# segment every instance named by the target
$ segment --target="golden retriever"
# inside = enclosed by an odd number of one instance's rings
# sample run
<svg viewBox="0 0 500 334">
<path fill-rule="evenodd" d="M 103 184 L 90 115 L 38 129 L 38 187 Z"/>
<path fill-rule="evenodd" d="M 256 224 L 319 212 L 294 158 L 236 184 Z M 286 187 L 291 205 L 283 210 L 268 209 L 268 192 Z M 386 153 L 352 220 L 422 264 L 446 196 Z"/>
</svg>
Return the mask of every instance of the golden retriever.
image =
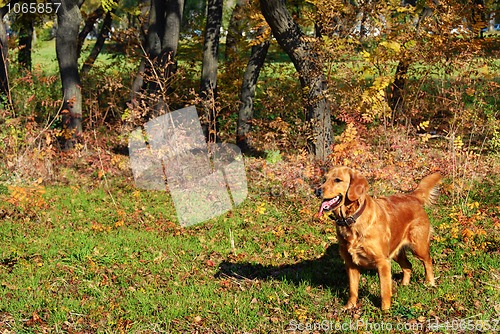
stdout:
<svg viewBox="0 0 500 334">
<path fill-rule="evenodd" d="M 359 172 L 346 167 L 337 167 L 328 172 L 326 181 L 319 190 L 323 199 L 318 216 L 328 211 L 331 217 L 336 223 L 336 227 L 340 253 L 345 262 L 349 283 L 349 297 L 345 309 L 356 307 L 358 298 L 358 289 L 360 277 L 360 268 L 373 268 L 378 270 L 381 289 L 381 307 L 384 311 L 390 309 L 392 292 L 391 265 L 392 258 L 401 266 L 403 273 L 402 285 L 409 284 L 412 266 L 406 255 L 406 248 L 410 249 L 423 264 L 425 269 L 425 279 L 428 284 L 434 285 L 434 278 L 430 248 L 431 229 L 429 219 L 424 209 L 424 205 L 431 203 L 435 194 L 435 189 L 442 176 L 437 172 L 424 178 L 413 192 L 408 194 L 399 194 L 388 197 L 378 198 L 372 198 L 367 194 L 368 182 Z"/>
</svg>

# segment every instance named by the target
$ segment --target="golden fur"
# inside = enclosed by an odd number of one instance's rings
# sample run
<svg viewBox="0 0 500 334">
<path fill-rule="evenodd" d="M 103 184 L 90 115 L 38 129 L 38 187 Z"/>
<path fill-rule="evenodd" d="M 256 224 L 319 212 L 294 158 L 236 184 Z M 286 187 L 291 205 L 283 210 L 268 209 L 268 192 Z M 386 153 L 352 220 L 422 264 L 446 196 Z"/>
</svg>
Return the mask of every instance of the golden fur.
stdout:
<svg viewBox="0 0 500 334">
<path fill-rule="evenodd" d="M 432 174 L 424 178 L 413 192 L 408 194 L 399 194 L 388 197 L 378 198 L 372 198 L 367 194 L 368 182 L 359 172 L 345 167 L 337 167 L 328 172 L 326 182 L 322 185 L 323 203 L 320 211 L 320 215 L 325 211 L 330 211 L 330 217 L 337 221 L 337 234 L 339 242 L 340 255 L 344 259 L 349 280 L 349 298 L 345 307 L 352 308 L 356 306 L 358 298 L 358 289 L 360 277 L 360 268 L 374 268 L 378 270 L 381 288 L 382 310 L 389 310 L 391 303 L 392 288 L 391 269 L 391 259 L 397 260 L 403 271 L 402 285 L 410 284 L 411 265 L 406 256 L 406 249 L 410 249 L 423 264 L 425 268 L 425 281 L 434 286 L 434 277 L 429 245 L 431 233 L 430 223 L 423 206 L 430 203 L 435 195 L 435 188 L 441 177 L 439 173 Z"/>
</svg>

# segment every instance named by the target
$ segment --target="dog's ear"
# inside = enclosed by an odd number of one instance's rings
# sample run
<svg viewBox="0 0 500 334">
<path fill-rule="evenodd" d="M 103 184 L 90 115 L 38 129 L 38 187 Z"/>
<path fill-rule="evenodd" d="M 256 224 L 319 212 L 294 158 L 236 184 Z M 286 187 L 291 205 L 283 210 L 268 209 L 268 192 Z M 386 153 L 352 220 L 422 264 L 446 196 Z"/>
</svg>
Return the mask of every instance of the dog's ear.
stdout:
<svg viewBox="0 0 500 334">
<path fill-rule="evenodd" d="M 349 190 L 348 188 L 347 196 L 350 201 L 355 201 L 366 194 L 367 191 L 369 186 L 367 181 L 365 177 L 362 176 L 359 172 L 352 170 L 351 169 L 350 176 L 351 177 L 350 181 Z"/>
</svg>

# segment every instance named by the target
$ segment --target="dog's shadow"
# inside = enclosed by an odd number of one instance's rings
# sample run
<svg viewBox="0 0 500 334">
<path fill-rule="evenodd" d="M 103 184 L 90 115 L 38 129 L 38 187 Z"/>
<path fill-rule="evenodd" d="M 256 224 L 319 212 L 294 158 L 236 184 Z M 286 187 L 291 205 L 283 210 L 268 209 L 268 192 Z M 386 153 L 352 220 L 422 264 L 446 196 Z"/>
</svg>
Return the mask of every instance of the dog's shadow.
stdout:
<svg viewBox="0 0 500 334">
<path fill-rule="evenodd" d="M 292 283 L 296 285 L 307 283 L 313 286 L 319 286 L 328 288 L 336 296 L 342 301 L 346 303 L 348 296 L 348 280 L 343 260 L 339 255 L 338 244 L 331 244 L 320 258 L 306 260 L 296 263 L 276 266 L 270 265 L 264 265 L 257 263 L 224 261 L 220 264 L 219 269 L 215 276 L 216 278 L 229 277 L 242 280 L 246 279 L 253 280 L 280 280 Z M 360 294 L 366 294 L 367 292 L 364 287 L 360 287 Z"/>
</svg>

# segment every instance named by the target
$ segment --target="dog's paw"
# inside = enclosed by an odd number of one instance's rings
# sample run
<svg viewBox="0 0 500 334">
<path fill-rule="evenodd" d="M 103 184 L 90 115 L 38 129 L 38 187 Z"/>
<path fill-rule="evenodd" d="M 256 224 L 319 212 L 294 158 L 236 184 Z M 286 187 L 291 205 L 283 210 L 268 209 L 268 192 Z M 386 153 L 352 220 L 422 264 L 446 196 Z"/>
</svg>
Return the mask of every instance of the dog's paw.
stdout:
<svg viewBox="0 0 500 334">
<path fill-rule="evenodd" d="M 343 308 L 344 311 L 350 310 L 357 307 L 356 303 L 354 302 L 348 302 Z"/>
</svg>

